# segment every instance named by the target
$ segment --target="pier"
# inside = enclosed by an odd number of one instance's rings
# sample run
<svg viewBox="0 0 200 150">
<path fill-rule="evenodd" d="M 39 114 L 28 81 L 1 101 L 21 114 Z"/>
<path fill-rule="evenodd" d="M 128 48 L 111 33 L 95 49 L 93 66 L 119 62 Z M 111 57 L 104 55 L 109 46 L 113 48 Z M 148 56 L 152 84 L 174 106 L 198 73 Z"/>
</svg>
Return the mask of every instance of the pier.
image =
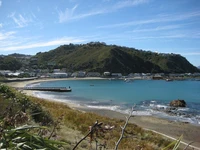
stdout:
<svg viewBox="0 0 200 150">
<path fill-rule="evenodd" d="M 71 88 L 61 87 L 24 87 L 23 90 L 32 90 L 45 91 L 60 92 L 70 92 L 73 90 Z"/>
</svg>

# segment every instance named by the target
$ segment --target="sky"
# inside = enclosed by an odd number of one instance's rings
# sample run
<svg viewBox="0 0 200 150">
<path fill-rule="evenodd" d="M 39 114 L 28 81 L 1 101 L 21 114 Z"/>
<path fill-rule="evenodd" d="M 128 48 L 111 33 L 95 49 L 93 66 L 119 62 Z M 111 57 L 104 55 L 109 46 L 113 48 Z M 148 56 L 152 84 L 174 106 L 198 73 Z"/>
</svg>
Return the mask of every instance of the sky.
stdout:
<svg viewBox="0 0 200 150">
<path fill-rule="evenodd" d="M 111 44 L 162 53 L 173 53 L 180 54 L 186 58 L 191 63 L 196 66 L 200 66 L 200 0 L 0 0 L 0 55 L 6 55 L 14 53 L 27 54 L 34 55 L 39 52 L 45 52 L 53 49 L 61 45 L 72 43 L 75 44 L 84 44 L 93 41 L 104 42 L 109 45 Z"/>
</svg>

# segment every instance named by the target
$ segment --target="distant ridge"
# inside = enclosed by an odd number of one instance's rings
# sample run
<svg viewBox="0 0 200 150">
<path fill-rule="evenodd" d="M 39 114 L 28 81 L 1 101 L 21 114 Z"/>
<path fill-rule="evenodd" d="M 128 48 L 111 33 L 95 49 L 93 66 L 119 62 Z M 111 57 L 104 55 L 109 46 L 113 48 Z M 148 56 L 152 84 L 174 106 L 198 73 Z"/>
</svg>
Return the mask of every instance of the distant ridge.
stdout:
<svg viewBox="0 0 200 150">
<path fill-rule="evenodd" d="M 106 45 L 105 43 L 97 42 L 91 42 L 86 44 L 72 44 L 59 46 L 58 48 L 48 51 L 49 52 L 38 53 L 32 57 L 37 59 L 37 64 L 38 68 L 66 68 L 68 72 L 80 71 L 81 70 L 91 72 L 101 72 L 108 71 L 117 73 L 118 72 L 125 74 L 134 72 L 141 73 L 158 73 L 156 72 L 172 73 L 199 72 L 199 70 L 189 62 L 188 62 L 186 58 L 178 54 L 161 54 L 149 51 L 138 50 L 134 48 L 131 48 L 114 45 Z"/>
</svg>

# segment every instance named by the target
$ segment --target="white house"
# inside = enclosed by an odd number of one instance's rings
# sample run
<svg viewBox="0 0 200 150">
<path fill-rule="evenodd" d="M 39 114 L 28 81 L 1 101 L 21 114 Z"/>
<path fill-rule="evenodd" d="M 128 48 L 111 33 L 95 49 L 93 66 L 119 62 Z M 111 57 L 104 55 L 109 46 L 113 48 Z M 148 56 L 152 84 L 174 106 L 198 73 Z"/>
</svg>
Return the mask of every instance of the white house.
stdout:
<svg viewBox="0 0 200 150">
<path fill-rule="evenodd" d="M 112 73 L 109 72 L 104 72 L 104 76 L 108 76 Z"/>
<path fill-rule="evenodd" d="M 12 71 L 8 70 L 0 70 L 0 74 L 5 76 L 6 75 L 9 73 L 12 73 Z"/>
<path fill-rule="evenodd" d="M 86 76 L 89 77 L 100 77 L 100 73 L 98 72 L 88 72 Z"/>
<path fill-rule="evenodd" d="M 112 73 L 111 75 L 114 77 L 122 77 L 122 74 L 120 73 Z"/>
<path fill-rule="evenodd" d="M 68 76 L 68 74 L 66 73 L 52 73 L 50 76 L 50 77 L 55 78 L 67 78 Z"/>
</svg>

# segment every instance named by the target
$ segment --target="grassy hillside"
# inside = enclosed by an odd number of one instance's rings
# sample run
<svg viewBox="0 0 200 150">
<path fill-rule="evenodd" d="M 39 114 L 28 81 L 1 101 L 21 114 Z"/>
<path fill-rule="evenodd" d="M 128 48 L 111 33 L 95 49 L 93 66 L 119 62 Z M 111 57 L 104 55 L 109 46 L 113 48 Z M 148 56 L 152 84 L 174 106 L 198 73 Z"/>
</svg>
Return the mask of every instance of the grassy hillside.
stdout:
<svg viewBox="0 0 200 150">
<path fill-rule="evenodd" d="M 80 45 L 76 45 L 70 44 L 61 46 L 55 49 L 48 52 L 43 53 L 39 53 L 35 56 L 38 60 L 37 64 L 39 68 L 67 68 L 67 71 L 73 72 L 74 71 L 78 71 L 82 70 L 87 71 L 97 71 L 101 73 L 105 71 L 116 72 L 120 72 L 126 74 L 135 72 L 146 73 L 153 73 L 158 72 L 173 73 L 198 72 L 198 69 L 191 64 L 183 57 L 179 55 L 171 54 L 161 54 L 155 53 L 148 51 L 137 50 L 133 48 L 130 48 L 113 45 L 107 45 L 102 43 L 96 42 L 98 43 L 91 42 L 91 43 Z M 52 63 L 54 65 L 48 65 Z"/>
<path fill-rule="evenodd" d="M 96 130 L 93 134 L 89 136 L 79 145 L 77 149 L 89 149 L 90 147 L 95 148 L 97 144 L 108 149 L 114 149 L 115 143 L 119 138 L 121 133 L 121 126 L 123 126 L 125 122 L 124 120 L 111 119 L 106 117 L 100 116 L 96 114 L 92 113 L 84 113 L 70 108 L 62 103 L 58 103 L 44 100 L 33 97 L 29 97 L 11 88 L 4 85 L 0 85 L 0 110 L 1 108 L 0 117 L 0 148 L 6 148 L 10 149 L 18 147 L 18 149 L 40 149 L 44 148 L 51 149 L 72 149 L 79 140 L 85 135 L 89 132 L 89 126 L 92 126 L 96 120 L 103 123 L 102 127 L 109 125 L 115 127 L 111 130 Z M 146 131 L 134 124 L 129 124 L 125 130 L 125 134 L 126 138 L 123 138 L 119 145 L 119 149 L 146 149 L 144 150 L 160 149 L 164 147 L 170 143 L 170 142 L 159 135 L 149 131 Z"/>
</svg>

